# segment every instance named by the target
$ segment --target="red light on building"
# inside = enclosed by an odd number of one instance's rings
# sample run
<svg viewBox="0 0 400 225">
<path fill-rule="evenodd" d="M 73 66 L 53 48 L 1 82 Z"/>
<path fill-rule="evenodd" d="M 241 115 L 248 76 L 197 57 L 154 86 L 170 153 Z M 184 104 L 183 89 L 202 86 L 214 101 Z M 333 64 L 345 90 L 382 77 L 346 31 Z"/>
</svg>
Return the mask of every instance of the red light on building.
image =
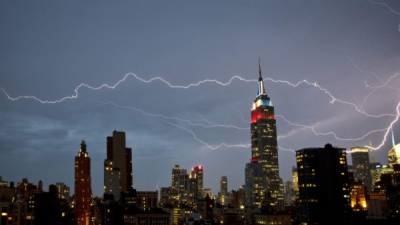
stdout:
<svg viewBox="0 0 400 225">
<path fill-rule="evenodd" d="M 275 120 L 275 116 L 272 114 L 265 113 L 263 109 L 261 108 L 257 108 L 251 112 L 251 123 L 255 123 L 259 120 L 264 119 L 271 120 Z"/>
<path fill-rule="evenodd" d="M 259 157 L 255 156 L 254 155 L 251 159 L 252 164 L 253 163 L 257 163 L 259 159 Z"/>
</svg>

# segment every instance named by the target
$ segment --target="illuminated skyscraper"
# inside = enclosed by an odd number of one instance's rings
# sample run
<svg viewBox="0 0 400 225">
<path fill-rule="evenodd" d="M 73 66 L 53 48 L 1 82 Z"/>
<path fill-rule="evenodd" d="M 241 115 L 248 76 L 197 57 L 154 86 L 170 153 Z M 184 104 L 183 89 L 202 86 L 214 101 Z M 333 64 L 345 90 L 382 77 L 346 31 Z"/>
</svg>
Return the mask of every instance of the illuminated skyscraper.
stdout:
<svg viewBox="0 0 400 225">
<path fill-rule="evenodd" d="M 121 192 L 127 192 L 132 186 L 133 179 L 132 176 L 132 152 L 131 148 L 126 148 L 125 132 L 116 131 L 114 130 L 112 136 L 107 137 L 107 157 L 104 162 L 104 192 L 108 194 L 113 194 L 115 200 L 118 200 Z"/>
<path fill-rule="evenodd" d="M 261 166 L 263 171 L 262 179 L 266 179 L 265 185 L 263 192 L 268 207 L 274 210 L 279 208 L 283 202 L 282 181 L 279 175 L 278 153 L 277 142 L 276 120 L 275 119 L 274 108 L 270 99 L 265 90 L 264 83 L 262 76 L 261 67 L 259 62 L 258 94 L 252 105 L 251 114 L 251 137 L 252 159 L 256 159 Z"/>
<path fill-rule="evenodd" d="M 195 180 L 196 186 L 197 184 L 196 190 L 197 188 L 196 198 L 201 198 L 203 195 L 203 180 L 204 174 L 203 169 L 204 169 L 202 165 L 198 165 L 194 167 L 193 166 L 191 173 L 190 178 L 194 180 Z"/>
<path fill-rule="evenodd" d="M 370 170 L 369 149 L 366 147 L 352 147 L 351 150 L 352 163 L 353 165 L 354 179 L 359 182 L 361 182 L 370 192 L 372 189 L 372 179 Z"/>
<path fill-rule="evenodd" d="M 90 208 L 92 197 L 91 186 L 90 163 L 90 158 L 86 149 L 86 145 L 83 140 L 81 143 L 80 149 L 77 154 L 75 158 L 75 209 L 76 225 L 90 225 Z"/>
<path fill-rule="evenodd" d="M 400 164 L 400 144 L 396 144 L 394 137 L 393 130 L 392 131 L 392 146 L 393 146 L 391 150 L 389 150 L 388 155 L 388 163 L 390 167 L 393 167 L 394 164 Z"/>
<path fill-rule="evenodd" d="M 220 180 L 220 188 L 219 199 L 219 203 L 224 206 L 227 205 L 228 201 L 228 180 L 227 176 L 222 176 Z"/>
</svg>

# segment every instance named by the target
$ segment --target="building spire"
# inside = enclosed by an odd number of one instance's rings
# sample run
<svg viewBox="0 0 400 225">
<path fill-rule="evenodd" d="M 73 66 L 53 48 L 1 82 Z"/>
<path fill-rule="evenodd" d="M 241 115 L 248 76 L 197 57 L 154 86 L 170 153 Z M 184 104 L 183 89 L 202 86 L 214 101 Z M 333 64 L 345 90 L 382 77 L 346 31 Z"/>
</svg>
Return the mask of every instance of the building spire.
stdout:
<svg viewBox="0 0 400 225">
<path fill-rule="evenodd" d="M 80 145 L 81 147 L 80 146 L 81 151 L 86 152 L 86 144 L 84 140 L 82 140 Z"/>
<path fill-rule="evenodd" d="M 259 75 L 258 82 L 259 86 L 258 95 L 261 95 L 266 93 L 265 91 L 263 78 L 262 77 L 261 63 L 260 56 L 258 59 L 258 71 Z"/>
<path fill-rule="evenodd" d="M 262 76 L 261 64 L 260 60 L 261 61 L 259 56 L 258 61 L 258 66 L 259 72 L 258 70 L 259 76 L 259 80 L 257 81 L 263 81 Z"/>
</svg>

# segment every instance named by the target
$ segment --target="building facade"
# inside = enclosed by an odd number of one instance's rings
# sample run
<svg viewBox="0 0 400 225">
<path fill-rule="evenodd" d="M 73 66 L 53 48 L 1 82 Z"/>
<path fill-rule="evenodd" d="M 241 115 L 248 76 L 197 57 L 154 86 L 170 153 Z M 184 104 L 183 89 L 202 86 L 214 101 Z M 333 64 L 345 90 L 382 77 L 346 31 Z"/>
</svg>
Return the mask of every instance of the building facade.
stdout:
<svg viewBox="0 0 400 225">
<path fill-rule="evenodd" d="M 89 225 L 91 217 L 91 208 L 92 194 L 91 185 L 90 158 L 86 148 L 86 144 L 83 140 L 81 143 L 80 149 L 77 154 L 75 158 L 75 216 L 77 225 Z"/>
<path fill-rule="evenodd" d="M 112 194 L 117 201 L 120 197 L 121 192 L 127 192 L 131 188 L 133 184 L 132 165 L 132 149 L 126 147 L 126 143 L 125 132 L 113 130 L 112 136 L 107 137 L 107 157 L 104 162 L 104 193 L 108 194 Z"/>
<path fill-rule="evenodd" d="M 370 191 L 372 190 L 372 178 L 370 170 L 369 150 L 368 147 L 352 147 L 351 149 L 352 165 L 353 173 L 355 181 L 360 182 Z"/>
<path fill-rule="evenodd" d="M 329 144 L 322 148 L 307 148 L 296 151 L 296 159 L 298 175 L 299 195 L 299 210 L 296 224 L 311 224 L 315 225 L 332 224 L 346 224 L 350 210 L 350 201 L 349 178 L 347 167 L 346 150 L 341 148 L 336 148 Z"/>
</svg>

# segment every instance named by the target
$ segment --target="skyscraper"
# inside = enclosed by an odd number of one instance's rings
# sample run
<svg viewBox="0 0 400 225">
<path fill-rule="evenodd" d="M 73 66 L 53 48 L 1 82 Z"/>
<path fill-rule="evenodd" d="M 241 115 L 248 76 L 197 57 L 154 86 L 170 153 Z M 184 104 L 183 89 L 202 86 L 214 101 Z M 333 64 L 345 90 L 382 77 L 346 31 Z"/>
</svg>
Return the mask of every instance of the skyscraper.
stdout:
<svg viewBox="0 0 400 225">
<path fill-rule="evenodd" d="M 228 192 L 228 180 L 227 176 L 222 176 L 220 180 L 220 193 L 226 195 Z"/>
<path fill-rule="evenodd" d="M 203 195 L 203 181 L 204 173 L 203 171 L 204 169 L 202 165 L 196 165 L 198 166 L 194 166 L 192 169 L 190 177 L 191 179 L 195 180 L 196 186 L 197 184 L 196 190 L 197 188 L 196 198 L 201 198 Z"/>
<path fill-rule="evenodd" d="M 394 164 L 400 164 L 400 144 L 396 144 L 393 132 L 393 129 L 392 132 L 392 150 L 391 148 L 388 152 L 388 165 L 391 167 L 393 167 Z"/>
<path fill-rule="evenodd" d="M 89 225 L 90 221 L 90 208 L 92 197 L 91 186 L 90 163 L 90 158 L 87 151 L 85 141 L 82 141 L 81 144 L 80 149 L 77 154 L 75 158 L 75 209 L 76 225 Z"/>
<path fill-rule="evenodd" d="M 351 150 L 352 163 L 353 165 L 354 179 L 359 182 L 361 182 L 370 192 L 372 189 L 372 179 L 370 170 L 369 149 L 366 147 L 352 147 Z"/>
<path fill-rule="evenodd" d="M 347 166 L 346 153 L 345 149 L 340 148 L 336 148 L 328 144 L 323 148 L 307 148 L 296 151 L 296 158 L 298 174 L 299 194 L 299 203 L 298 220 L 296 224 L 345 224 L 346 218 L 350 210 L 350 194 L 348 180 L 349 180 Z"/>
<path fill-rule="evenodd" d="M 114 130 L 112 136 L 107 137 L 107 157 L 104 162 L 104 192 L 107 194 L 113 194 L 114 198 L 118 200 L 121 192 L 127 192 L 132 186 L 133 181 L 132 174 L 132 152 L 131 148 L 126 148 L 125 132 L 117 131 Z"/>
<path fill-rule="evenodd" d="M 274 108 L 270 99 L 265 90 L 260 63 L 259 64 L 258 93 L 252 105 L 251 114 L 251 139 L 252 159 L 256 159 L 261 166 L 263 171 L 263 178 L 266 179 L 264 190 L 265 198 L 269 208 L 274 210 L 279 209 L 283 200 L 282 185 L 282 181 L 279 175 L 277 140 L 276 121 L 275 119 Z"/>
<path fill-rule="evenodd" d="M 219 203 L 224 206 L 227 205 L 228 201 L 228 180 L 227 176 L 222 176 L 220 180 L 220 188 L 219 199 Z"/>
</svg>

